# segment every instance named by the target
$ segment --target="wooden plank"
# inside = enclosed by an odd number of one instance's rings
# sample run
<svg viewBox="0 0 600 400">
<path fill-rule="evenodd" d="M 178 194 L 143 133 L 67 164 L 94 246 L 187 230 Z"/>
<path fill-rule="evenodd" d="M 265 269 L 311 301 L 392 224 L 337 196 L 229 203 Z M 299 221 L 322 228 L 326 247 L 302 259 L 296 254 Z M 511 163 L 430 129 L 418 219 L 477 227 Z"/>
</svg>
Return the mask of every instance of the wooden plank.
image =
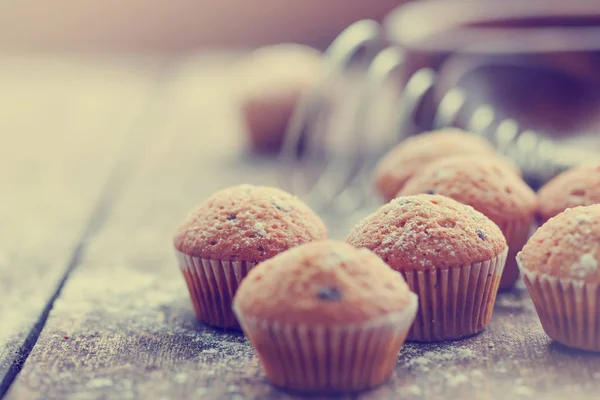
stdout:
<svg viewBox="0 0 600 400">
<path fill-rule="evenodd" d="M 165 399 L 182 398 L 231 399 L 287 399 L 296 398 L 272 388 L 267 382 L 251 347 L 242 335 L 208 328 L 196 321 L 174 257 L 171 241 L 174 229 L 190 208 L 217 189 L 241 182 L 272 184 L 278 166 L 271 160 L 259 160 L 243 155 L 238 121 L 229 103 L 226 80 L 219 79 L 216 70 L 200 66 L 193 77 L 184 70 L 168 101 L 171 105 L 170 118 L 160 129 L 164 132 L 149 147 L 125 192 L 64 289 L 30 357 L 8 395 L 8 399 Z M 373 399 L 435 399 L 458 398 L 481 399 L 561 399 L 567 396 L 579 399 L 595 399 L 600 388 L 600 358 L 589 354 L 573 352 L 551 343 L 542 331 L 528 295 L 521 289 L 500 296 L 492 324 L 484 334 L 465 340 L 438 345 L 408 344 L 401 353 L 392 379 L 380 389 L 350 398 Z"/>
<path fill-rule="evenodd" d="M 113 65 L 108 60 L 75 58 L 27 57 L 23 56 L 0 59 L 0 184 L 0 396 L 4 392 L 35 342 L 44 321 L 44 312 L 78 254 L 82 238 L 89 234 L 109 176 L 129 135 L 132 125 L 147 103 L 154 73 L 150 69 L 126 64 Z"/>
</svg>

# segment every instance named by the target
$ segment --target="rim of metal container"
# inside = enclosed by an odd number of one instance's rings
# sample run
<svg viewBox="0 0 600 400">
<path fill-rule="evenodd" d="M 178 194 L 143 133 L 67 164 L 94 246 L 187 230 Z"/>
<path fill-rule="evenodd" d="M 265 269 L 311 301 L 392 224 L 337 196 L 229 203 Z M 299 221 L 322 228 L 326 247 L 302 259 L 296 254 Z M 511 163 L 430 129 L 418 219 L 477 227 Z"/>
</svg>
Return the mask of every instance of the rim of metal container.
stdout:
<svg viewBox="0 0 600 400">
<path fill-rule="evenodd" d="M 600 50 L 600 2 L 596 0 L 577 1 L 571 2 L 565 1 L 531 0 L 506 0 L 495 2 L 475 0 L 427 0 L 401 6 L 391 12 L 384 21 L 384 29 L 389 40 L 393 43 L 401 45 L 404 49 L 429 52 L 449 52 L 467 48 L 475 52 L 526 53 L 539 52 Z M 564 18 L 574 21 L 579 21 L 580 25 L 563 24 L 534 27 L 505 26 L 501 27 L 478 27 L 471 24 L 490 23 L 496 21 L 543 20 L 552 18 Z M 506 43 L 492 48 L 473 47 L 469 46 L 478 42 Z M 441 33 L 452 31 L 450 36 Z M 580 23 L 595 20 L 595 23 Z"/>
</svg>

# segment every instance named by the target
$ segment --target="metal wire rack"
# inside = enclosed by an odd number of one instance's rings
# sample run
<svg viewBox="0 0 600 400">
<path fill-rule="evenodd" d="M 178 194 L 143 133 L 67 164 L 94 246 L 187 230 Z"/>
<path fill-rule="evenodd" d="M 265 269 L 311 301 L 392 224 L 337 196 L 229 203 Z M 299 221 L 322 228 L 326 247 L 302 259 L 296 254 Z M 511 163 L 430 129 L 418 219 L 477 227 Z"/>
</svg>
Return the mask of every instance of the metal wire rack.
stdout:
<svg viewBox="0 0 600 400">
<path fill-rule="evenodd" d="M 299 102 L 289 123 L 281 153 L 281 186 L 306 199 L 315 209 L 343 216 L 371 206 L 378 201 L 371 184 L 371 173 L 380 156 L 393 146 L 412 134 L 418 134 L 413 125 L 414 116 L 425 98 L 441 88 L 438 73 L 430 68 L 421 68 L 406 80 L 390 105 L 393 110 L 392 118 L 384 127 L 373 128 L 373 119 L 369 117 L 387 87 L 391 76 L 405 65 L 405 54 L 401 47 L 387 44 L 380 24 L 371 20 L 362 20 L 348 27 L 336 38 L 326 51 L 327 68 L 319 81 Z M 498 113 L 489 104 L 473 104 L 469 99 L 469 94 L 463 87 L 457 86 L 443 91 L 429 124 L 432 129 L 454 126 L 460 114 L 468 113 L 464 121 L 469 132 L 484 136 L 492 142 L 500 153 L 510 158 L 522 168 L 525 179 L 530 182 L 543 183 L 563 170 L 583 162 L 600 160 L 600 154 L 594 151 L 578 148 L 569 148 Z M 344 115 L 345 123 L 336 141 L 329 140 L 336 117 L 331 115 L 331 102 L 341 101 L 334 96 L 343 76 L 356 64 L 360 65 L 355 95 L 351 110 Z"/>
</svg>

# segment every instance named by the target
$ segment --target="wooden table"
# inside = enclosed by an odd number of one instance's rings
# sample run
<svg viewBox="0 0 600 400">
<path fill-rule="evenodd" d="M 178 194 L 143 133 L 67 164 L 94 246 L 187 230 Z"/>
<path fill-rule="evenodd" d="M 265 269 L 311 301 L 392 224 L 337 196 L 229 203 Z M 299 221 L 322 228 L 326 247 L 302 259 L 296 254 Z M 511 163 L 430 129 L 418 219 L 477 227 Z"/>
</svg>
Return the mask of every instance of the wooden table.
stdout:
<svg viewBox="0 0 600 400">
<path fill-rule="evenodd" d="M 275 184 L 276 161 L 252 156 L 244 152 L 243 131 L 234 105 L 234 92 L 225 70 L 227 58 L 201 57 L 170 61 L 26 56 L 0 59 L 0 397 L 8 399 L 287 399 L 296 397 L 271 388 L 248 341 L 240 334 L 212 329 L 197 323 L 173 254 L 171 240 L 175 228 L 190 208 L 218 189 L 242 182 Z M 370 399 L 600 399 L 600 356 L 572 351 L 551 342 L 542 330 L 527 293 L 522 287 L 499 296 L 492 324 L 483 334 L 466 340 L 436 345 L 408 344 L 402 349 L 392 379 L 380 389 L 351 398 Z M 348 225 L 330 217 L 328 222 L 334 235 L 341 239 Z"/>
</svg>

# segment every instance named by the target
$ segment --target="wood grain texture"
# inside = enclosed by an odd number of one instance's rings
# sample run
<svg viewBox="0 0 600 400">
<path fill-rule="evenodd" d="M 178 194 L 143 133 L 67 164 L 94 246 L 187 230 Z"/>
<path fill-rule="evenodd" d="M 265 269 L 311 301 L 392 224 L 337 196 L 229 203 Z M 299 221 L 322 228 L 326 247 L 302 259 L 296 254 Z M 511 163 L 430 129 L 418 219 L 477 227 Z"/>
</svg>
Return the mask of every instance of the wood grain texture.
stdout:
<svg viewBox="0 0 600 400">
<path fill-rule="evenodd" d="M 100 231 L 89 244 L 80 264 L 67 282 L 33 351 L 7 396 L 9 400 L 20 399 L 290 399 L 299 397 L 271 388 L 251 347 L 242 335 L 208 328 L 196 321 L 175 259 L 171 241 L 176 226 L 190 208 L 218 189 L 241 182 L 272 184 L 279 166 L 271 160 L 253 158 L 244 154 L 239 123 L 227 93 L 227 81 L 221 81 L 217 69 L 204 68 L 199 71 L 195 67 L 179 70 L 179 79 L 166 95 L 167 117 L 145 149 L 121 197 Z M 372 399 L 529 399 L 596 398 L 600 388 L 600 357 L 593 354 L 574 352 L 554 344 L 544 335 L 526 291 L 521 288 L 499 297 L 491 326 L 482 334 L 465 340 L 437 345 L 407 344 L 399 355 L 398 364 L 390 381 L 379 389 L 349 398 Z M 334 218 L 328 223 L 339 238 L 346 229 Z"/>
<path fill-rule="evenodd" d="M 4 390 L 7 380 L 26 352 L 23 348 L 25 342 L 34 340 L 40 316 L 57 289 L 89 228 L 112 170 L 135 121 L 149 99 L 150 71 L 123 64 L 111 65 L 98 60 L 93 61 L 75 58 L 21 57 L 1 59 L 0 65 L 0 186 L 0 395 Z"/>
</svg>

